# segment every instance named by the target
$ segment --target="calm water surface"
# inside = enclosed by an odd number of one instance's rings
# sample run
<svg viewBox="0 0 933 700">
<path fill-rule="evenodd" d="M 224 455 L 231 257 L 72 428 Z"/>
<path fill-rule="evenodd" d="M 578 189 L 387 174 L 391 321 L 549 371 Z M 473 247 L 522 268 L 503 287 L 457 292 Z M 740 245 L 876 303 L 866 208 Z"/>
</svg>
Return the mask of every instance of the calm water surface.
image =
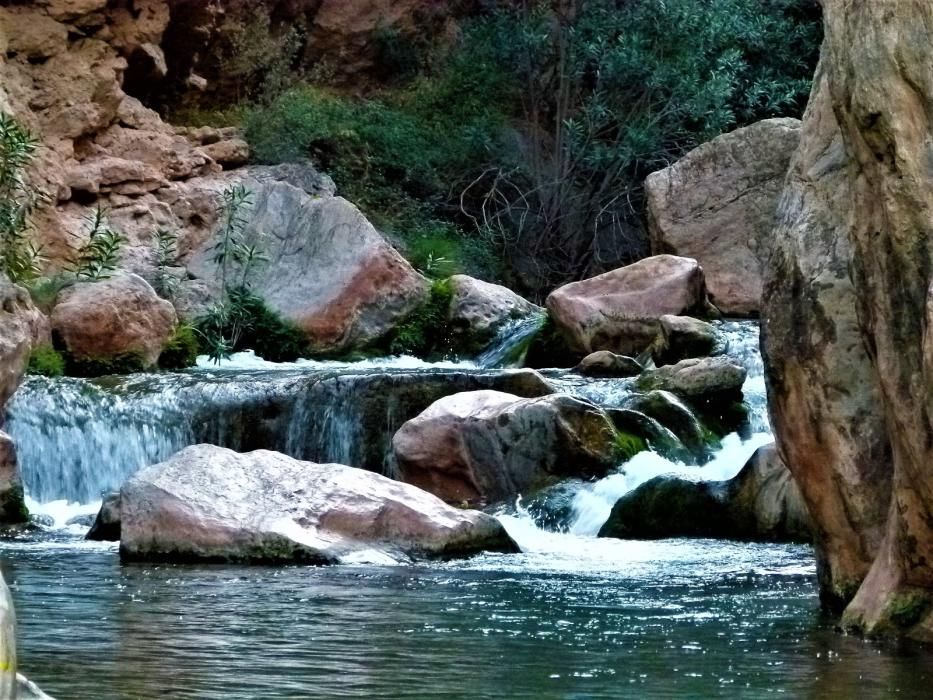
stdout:
<svg viewBox="0 0 933 700">
<path fill-rule="evenodd" d="M 818 612 L 812 556 L 808 547 L 703 541 L 622 542 L 555 535 L 549 551 L 478 557 L 468 561 L 417 566 L 305 568 L 120 565 L 115 548 L 64 539 L 0 544 L 0 557 L 18 607 L 22 669 L 57 699 L 208 698 L 665 698 L 768 697 L 817 698 L 932 697 L 933 657 L 925 651 L 884 648 L 835 634 Z"/>
</svg>

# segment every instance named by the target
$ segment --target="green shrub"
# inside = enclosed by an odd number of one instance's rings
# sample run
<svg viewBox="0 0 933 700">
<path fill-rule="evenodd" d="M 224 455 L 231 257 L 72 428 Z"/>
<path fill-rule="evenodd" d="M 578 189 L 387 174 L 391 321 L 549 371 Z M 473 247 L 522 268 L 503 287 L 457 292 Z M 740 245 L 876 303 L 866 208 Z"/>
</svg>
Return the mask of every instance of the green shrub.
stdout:
<svg viewBox="0 0 933 700">
<path fill-rule="evenodd" d="M 47 315 L 50 315 L 61 291 L 67 287 L 73 285 L 75 281 L 73 276 L 69 274 L 60 274 L 49 277 L 41 277 L 28 282 L 26 286 L 35 305 Z"/>
<path fill-rule="evenodd" d="M 222 313 L 215 310 L 203 316 L 196 321 L 197 334 L 201 343 L 201 351 L 213 357 L 216 350 L 211 339 L 217 338 L 234 339 L 226 353 L 252 350 L 263 359 L 273 362 L 287 362 L 310 356 L 310 349 L 306 334 L 295 324 L 283 319 L 276 313 L 267 307 L 264 301 L 246 288 L 237 288 L 230 291 Z"/>
<path fill-rule="evenodd" d="M 14 282 L 28 282 L 39 275 L 43 260 L 40 249 L 33 240 L 31 221 L 34 212 L 46 199 L 42 192 L 28 181 L 26 174 L 40 144 L 39 140 L 7 114 L 0 112 L 0 272 L 4 272 Z"/>
<path fill-rule="evenodd" d="M 427 300 L 404 320 L 396 326 L 389 336 L 386 348 L 390 355 L 411 355 L 423 358 L 431 358 L 439 355 L 445 356 L 452 352 L 448 319 L 453 292 L 449 280 L 444 279 L 433 283 Z"/>
<path fill-rule="evenodd" d="M 63 375 L 65 371 L 65 360 L 62 354 L 56 350 L 50 345 L 45 344 L 35 347 L 31 352 L 28 363 L 27 373 L 31 375 L 36 375 L 50 377 L 59 377 Z"/>
<path fill-rule="evenodd" d="M 199 354 L 199 344 L 197 336 L 191 325 L 183 324 L 177 327 L 172 335 L 166 343 L 159 358 L 158 364 L 160 369 L 167 370 L 181 370 L 195 365 Z"/>
</svg>

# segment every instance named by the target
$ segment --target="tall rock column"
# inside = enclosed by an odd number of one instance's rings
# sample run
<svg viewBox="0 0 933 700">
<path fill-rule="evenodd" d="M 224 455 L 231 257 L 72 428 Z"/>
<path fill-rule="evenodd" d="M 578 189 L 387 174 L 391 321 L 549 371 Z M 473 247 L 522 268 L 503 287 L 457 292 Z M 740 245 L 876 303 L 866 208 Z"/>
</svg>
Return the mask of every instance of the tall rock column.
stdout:
<svg viewBox="0 0 933 700">
<path fill-rule="evenodd" d="M 849 155 L 851 265 L 863 334 L 881 388 L 882 406 L 892 449 L 894 467 L 890 508 L 884 540 L 869 573 L 843 618 L 845 624 L 870 634 L 906 633 L 913 637 L 933 641 L 933 319 L 933 72 L 930 61 L 933 42 L 933 5 L 927 0 L 900 0 L 896 2 L 852 2 L 848 0 L 824 0 L 827 68 L 832 101 Z"/>
<path fill-rule="evenodd" d="M 886 518 L 892 467 L 873 366 L 862 341 L 856 311 L 856 291 L 849 277 L 851 250 L 848 239 L 848 223 L 851 200 L 847 169 L 848 157 L 830 98 L 824 59 L 818 67 L 797 153 L 793 157 L 779 206 L 770 255 L 764 267 L 762 342 L 771 415 L 781 456 L 792 471 L 814 518 L 822 598 L 827 606 L 838 611 L 853 597 L 878 551 Z"/>
</svg>

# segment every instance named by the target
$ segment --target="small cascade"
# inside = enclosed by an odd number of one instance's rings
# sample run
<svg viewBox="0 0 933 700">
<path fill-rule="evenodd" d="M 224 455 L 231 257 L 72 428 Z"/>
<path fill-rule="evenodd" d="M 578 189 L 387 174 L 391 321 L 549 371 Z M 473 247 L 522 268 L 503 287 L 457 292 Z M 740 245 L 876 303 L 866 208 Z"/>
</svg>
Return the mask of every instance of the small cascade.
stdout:
<svg viewBox="0 0 933 700">
<path fill-rule="evenodd" d="M 525 356 L 532 340 L 542 327 L 547 317 L 544 313 L 537 313 L 524 318 L 512 320 L 503 326 L 490 344 L 476 359 L 476 365 L 482 368 L 510 368 L 523 366 Z"/>
<path fill-rule="evenodd" d="M 57 522 L 69 514 L 85 514 L 105 491 L 116 489 L 138 469 L 163 460 L 189 444 L 208 442 L 240 451 L 271 449 L 313 462 L 336 462 L 394 475 L 391 439 L 400 426 L 438 399 L 456 392 L 489 389 L 519 393 L 529 383 L 512 381 L 520 370 L 485 369 L 472 363 L 426 363 L 410 357 L 351 363 L 303 361 L 283 364 L 268 363 L 246 352 L 217 365 L 206 363 L 185 373 L 140 375 L 94 380 L 29 378 L 9 402 L 6 429 L 17 443 L 27 493 L 34 511 L 45 513 Z M 750 411 L 751 439 L 729 436 L 706 466 L 675 463 L 653 452 L 642 452 L 609 477 L 595 483 L 567 483 L 564 488 L 562 514 L 552 527 L 584 536 L 596 533 L 618 498 L 654 476 L 670 473 L 715 480 L 733 477 L 757 447 L 770 440 L 755 322 L 732 322 L 719 325 L 729 344 L 728 354 L 750 370 L 745 395 Z M 550 370 L 544 373 L 554 388 L 610 408 L 625 408 L 635 396 L 632 379 L 588 379 L 567 370 Z M 521 354 L 542 322 L 538 317 L 513 324 L 485 353 L 479 364 L 505 364 Z M 531 518 L 519 511 L 516 517 L 533 527 Z"/>
</svg>

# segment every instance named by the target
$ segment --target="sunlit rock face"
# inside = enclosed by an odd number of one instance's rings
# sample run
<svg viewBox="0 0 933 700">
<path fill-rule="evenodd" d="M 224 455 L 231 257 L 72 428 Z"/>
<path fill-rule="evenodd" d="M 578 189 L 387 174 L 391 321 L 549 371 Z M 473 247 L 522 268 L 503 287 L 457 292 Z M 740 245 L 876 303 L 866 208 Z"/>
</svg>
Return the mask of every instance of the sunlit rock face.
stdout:
<svg viewBox="0 0 933 700">
<path fill-rule="evenodd" d="M 486 550 L 513 551 L 517 548 L 496 519 L 480 512 L 457 509 L 415 487 L 344 465 L 305 463 L 275 452 L 259 451 L 243 454 L 210 445 L 188 447 L 165 462 L 139 471 L 121 490 L 121 556 L 127 560 L 231 561 L 277 563 L 294 561 L 317 564 L 357 561 L 389 562 L 413 558 L 463 556 Z"/>
<path fill-rule="evenodd" d="M 764 346 L 768 360 L 773 412 L 781 452 L 800 484 L 816 523 L 826 591 L 844 602 L 857 590 L 843 617 L 846 625 L 870 634 L 901 634 L 933 640 L 933 359 L 933 253 L 930 242 L 933 231 L 933 138 L 933 76 L 929 69 L 929 47 L 933 41 L 933 6 L 919 0 L 856 4 L 824 0 L 825 41 L 822 68 L 804 124 L 803 143 L 785 192 L 768 287 L 775 293 L 769 301 Z"/>
</svg>

